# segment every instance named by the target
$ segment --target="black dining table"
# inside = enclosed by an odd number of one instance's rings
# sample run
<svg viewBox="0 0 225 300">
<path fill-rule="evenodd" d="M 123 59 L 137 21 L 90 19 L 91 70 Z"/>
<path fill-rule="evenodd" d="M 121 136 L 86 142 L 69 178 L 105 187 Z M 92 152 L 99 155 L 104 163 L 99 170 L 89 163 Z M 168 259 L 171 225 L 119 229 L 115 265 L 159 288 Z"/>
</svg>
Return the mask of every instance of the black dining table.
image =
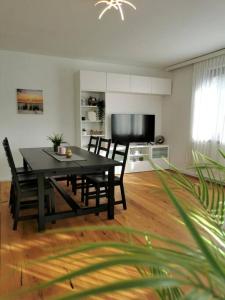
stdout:
<svg viewBox="0 0 225 300">
<path fill-rule="evenodd" d="M 75 146 L 71 147 L 71 148 L 73 154 L 78 156 L 74 160 L 68 159 L 61 161 L 54 157 L 54 154 L 51 148 L 25 148 L 19 149 L 22 156 L 25 168 L 31 170 L 31 172 L 37 176 L 38 194 L 38 230 L 40 231 L 44 230 L 47 223 L 66 218 L 94 213 L 102 211 L 108 211 L 108 219 L 114 219 L 114 177 L 115 167 L 123 165 L 120 162 L 97 155 Z M 108 200 L 107 204 L 102 204 L 98 207 L 83 207 L 78 204 L 75 199 L 64 193 L 65 197 L 63 198 L 69 206 L 69 210 L 52 213 L 49 214 L 45 213 L 45 201 L 44 197 L 45 193 L 44 186 L 45 188 L 45 179 L 50 177 L 66 175 L 85 175 L 97 172 L 103 172 L 108 171 Z"/>
</svg>

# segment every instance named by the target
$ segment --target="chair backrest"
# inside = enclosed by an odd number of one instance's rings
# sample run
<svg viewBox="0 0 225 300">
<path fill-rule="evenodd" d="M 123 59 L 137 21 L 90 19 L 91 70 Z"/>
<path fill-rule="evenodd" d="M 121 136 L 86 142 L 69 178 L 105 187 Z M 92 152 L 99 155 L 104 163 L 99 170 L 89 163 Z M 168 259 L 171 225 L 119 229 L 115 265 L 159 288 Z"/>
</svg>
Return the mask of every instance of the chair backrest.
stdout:
<svg viewBox="0 0 225 300">
<path fill-rule="evenodd" d="M 100 138 L 98 147 L 97 152 L 97 154 L 105 157 L 108 158 L 109 152 L 110 151 L 111 139 L 108 139 Z"/>
<path fill-rule="evenodd" d="M 14 161 L 10 147 L 9 143 L 7 138 L 5 138 L 2 143 L 5 151 L 9 166 L 11 171 L 12 177 L 13 180 L 16 186 L 16 188 L 19 192 L 20 188 L 20 187 L 17 174 L 15 165 Z"/>
<path fill-rule="evenodd" d="M 95 153 L 96 154 L 98 146 L 99 141 L 99 137 L 91 136 L 89 142 L 88 147 L 88 151 L 91 152 Z"/>
<path fill-rule="evenodd" d="M 113 160 L 117 160 L 121 162 L 122 164 L 121 172 L 120 175 L 120 179 L 122 180 L 124 175 L 126 164 L 129 148 L 129 142 L 125 143 L 119 142 L 115 142 L 113 151 L 112 158 Z M 120 158 L 121 159 L 116 159 L 116 156 L 119 156 Z"/>
</svg>

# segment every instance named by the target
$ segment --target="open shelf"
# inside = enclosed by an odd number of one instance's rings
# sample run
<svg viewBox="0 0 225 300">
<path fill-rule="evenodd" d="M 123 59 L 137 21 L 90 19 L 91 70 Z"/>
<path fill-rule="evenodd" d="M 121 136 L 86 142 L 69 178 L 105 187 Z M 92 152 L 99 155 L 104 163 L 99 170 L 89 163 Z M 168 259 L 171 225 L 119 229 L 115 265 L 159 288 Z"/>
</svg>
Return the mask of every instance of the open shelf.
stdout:
<svg viewBox="0 0 225 300">
<path fill-rule="evenodd" d="M 140 157 L 145 156 L 149 157 L 149 154 L 130 154 L 129 157 Z"/>
<path fill-rule="evenodd" d="M 90 135 L 86 134 L 87 135 L 82 135 L 82 137 L 88 137 L 92 136 L 97 137 L 104 137 L 106 135 L 102 134 L 104 135 L 93 135 L 95 134 Z"/>
<path fill-rule="evenodd" d="M 97 110 L 97 106 L 90 106 L 86 105 L 88 106 L 84 105 L 86 106 L 81 106 L 81 108 L 96 108 Z"/>
<path fill-rule="evenodd" d="M 86 121 L 82 120 L 82 123 L 105 123 L 101 120 L 97 120 L 96 121 L 84 120 Z"/>
</svg>

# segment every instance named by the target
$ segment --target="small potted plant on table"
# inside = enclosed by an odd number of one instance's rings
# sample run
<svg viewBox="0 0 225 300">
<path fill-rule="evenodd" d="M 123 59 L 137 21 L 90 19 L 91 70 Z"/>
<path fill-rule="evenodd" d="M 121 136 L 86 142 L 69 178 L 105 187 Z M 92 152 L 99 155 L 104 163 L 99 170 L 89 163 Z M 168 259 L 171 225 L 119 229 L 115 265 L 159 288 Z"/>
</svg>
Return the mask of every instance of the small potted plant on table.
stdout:
<svg viewBox="0 0 225 300">
<path fill-rule="evenodd" d="M 63 143 L 63 134 L 53 134 L 52 136 L 48 136 L 48 140 L 50 140 L 53 144 L 54 152 L 57 152 L 58 151 L 58 147 L 62 144 L 60 143 Z"/>
</svg>

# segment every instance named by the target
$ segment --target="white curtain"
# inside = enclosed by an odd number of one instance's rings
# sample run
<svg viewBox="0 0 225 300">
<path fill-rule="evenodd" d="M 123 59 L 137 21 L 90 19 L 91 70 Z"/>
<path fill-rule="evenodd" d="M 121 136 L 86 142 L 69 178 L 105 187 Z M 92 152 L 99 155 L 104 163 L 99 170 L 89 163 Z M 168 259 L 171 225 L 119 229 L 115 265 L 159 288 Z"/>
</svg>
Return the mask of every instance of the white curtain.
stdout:
<svg viewBox="0 0 225 300">
<path fill-rule="evenodd" d="M 194 65 L 193 90 L 192 123 L 192 145 L 193 149 L 205 154 L 216 160 L 220 160 L 219 158 L 218 149 L 225 149 L 225 55 L 199 63 Z"/>
</svg>

